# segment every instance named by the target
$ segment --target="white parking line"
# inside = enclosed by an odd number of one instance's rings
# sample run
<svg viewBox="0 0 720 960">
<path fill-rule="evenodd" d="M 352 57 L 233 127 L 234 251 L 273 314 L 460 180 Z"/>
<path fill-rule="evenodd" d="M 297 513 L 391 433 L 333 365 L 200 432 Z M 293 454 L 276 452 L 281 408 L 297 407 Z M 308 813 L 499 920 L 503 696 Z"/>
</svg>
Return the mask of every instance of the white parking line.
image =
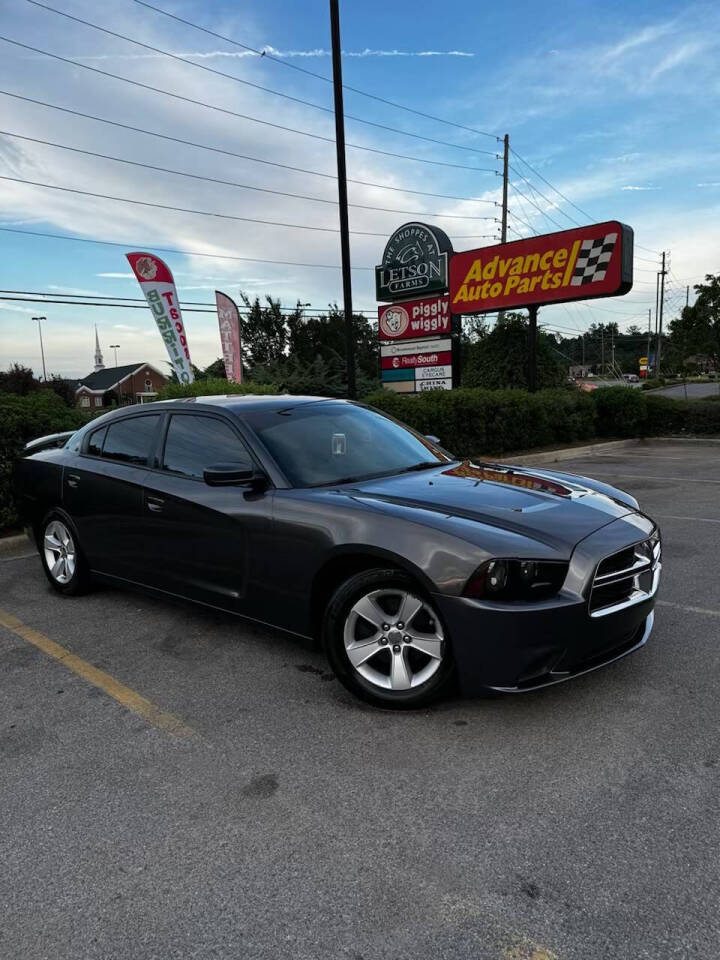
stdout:
<svg viewBox="0 0 720 960">
<path fill-rule="evenodd" d="M 673 456 L 650 453 L 639 453 L 635 451 L 630 455 L 632 459 L 638 458 L 657 459 L 665 459 L 682 461 L 695 460 L 699 460 L 706 462 L 710 459 L 717 459 L 704 456 L 698 456 L 694 457 L 690 456 Z M 596 458 L 618 458 L 628 460 L 628 454 L 622 455 L 618 453 L 593 453 L 589 459 Z"/>
<path fill-rule="evenodd" d="M 616 477 L 622 479 L 647 479 L 665 481 L 674 481 L 682 483 L 703 483 L 720 484 L 720 479 L 675 477 L 667 476 L 651 476 L 640 473 L 627 475 L 614 473 L 608 473 L 604 474 L 597 474 L 598 477 Z M 595 470 L 592 474 L 595 475 Z"/>
<path fill-rule="evenodd" d="M 658 605 L 668 606 L 688 612 L 701 614 L 716 617 L 720 617 L 720 610 L 716 610 L 675 603 L 663 600 L 657 600 Z"/>
<path fill-rule="evenodd" d="M 720 519 L 696 517 L 652 514 L 657 518 L 665 520 L 667 519 L 685 521 L 695 521 L 705 523 L 720 524 Z"/>
</svg>

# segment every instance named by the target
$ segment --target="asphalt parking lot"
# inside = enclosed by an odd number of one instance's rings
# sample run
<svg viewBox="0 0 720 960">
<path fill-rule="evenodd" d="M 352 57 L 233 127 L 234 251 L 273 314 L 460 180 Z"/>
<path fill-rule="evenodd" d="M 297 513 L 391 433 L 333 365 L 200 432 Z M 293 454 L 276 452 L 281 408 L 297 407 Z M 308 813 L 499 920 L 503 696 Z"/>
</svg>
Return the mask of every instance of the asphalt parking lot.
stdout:
<svg viewBox="0 0 720 960">
<path fill-rule="evenodd" d="M 0 956 L 5 960 L 228 958 L 284 960 L 552 960 L 717 958 L 720 935 L 720 577 L 720 443 L 660 442 L 562 462 L 556 469 L 595 476 L 631 491 L 664 531 L 664 573 L 654 635 L 638 654 L 585 677 L 538 693 L 492 700 L 447 700 L 428 710 L 399 716 L 356 703 L 331 676 L 321 655 L 293 639 L 210 612 L 103 587 L 84 598 L 64 599 L 51 592 L 35 555 L 0 557 Z"/>
</svg>

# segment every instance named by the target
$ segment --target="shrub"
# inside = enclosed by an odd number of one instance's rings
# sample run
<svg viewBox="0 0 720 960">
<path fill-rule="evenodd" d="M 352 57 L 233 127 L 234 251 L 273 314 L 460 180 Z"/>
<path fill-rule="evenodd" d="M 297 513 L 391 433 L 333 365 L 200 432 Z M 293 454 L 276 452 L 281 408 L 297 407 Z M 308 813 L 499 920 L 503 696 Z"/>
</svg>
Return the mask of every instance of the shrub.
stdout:
<svg viewBox="0 0 720 960">
<path fill-rule="evenodd" d="M 624 437 L 642 436 L 647 415 L 646 405 L 647 399 L 639 390 L 626 387 L 601 387 L 592 392 L 597 415 L 597 431 L 600 436 Z"/>
<path fill-rule="evenodd" d="M 643 433 L 648 436 L 671 435 L 685 433 L 687 428 L 689 409 L 693 401 L 676 400 L 669 397 L 652 395 L 643 398 L 646 408 L 646 419 Z"/>
<path fill-rule="evenodd" d="M 589 396 L 560 389 L 542 391 L 532 394 L 517 390 L 494 391 L 469 388 L 463 388 L 452 391 L 428 391 L 412 397 L 382 390 L 365 397 L 367 402 L 415 428 L 419 432 L 438 436 L 443 444 L 459 456 L 492 455 L 560 442 L 569 442 L 591 438 L 594 434 L 595 405 Z"/>
<path fill-rule="evenodd" d="M 80 410 L 69 408 L 55 392 L 48 390 L 39 390 L 23 396 L 0 392 L 0 530 L 10 528 L 17 524 L 17 517 L 12 500 L 10 480 L 13 463 L 27 441 L 45 435 L 78 428 L 88 419 Z"/>
<path fill-rule="evenodd" d="M 158 399 L 163 400 L 194 396 L 224 395 L 233 394 L 250 394 L 273 395 L 279 392 L 277 386 L 268 384 L 258 384 L 250 381 L 239 384 L 222 378 L 209 378 L 194 381 L 190 384 L 182 384 L 175 382 L 169 383 L 159 391 Z"/>
</svg>

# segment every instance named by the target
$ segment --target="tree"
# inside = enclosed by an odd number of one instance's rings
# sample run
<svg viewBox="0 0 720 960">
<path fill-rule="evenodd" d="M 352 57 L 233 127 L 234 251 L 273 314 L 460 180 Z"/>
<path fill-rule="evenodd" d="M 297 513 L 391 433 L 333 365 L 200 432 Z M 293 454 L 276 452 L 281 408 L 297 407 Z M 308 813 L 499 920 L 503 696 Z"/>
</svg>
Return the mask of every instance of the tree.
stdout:
<svg viewBox="0 0 720 960">
<path fill-rule="evenodd" d="M 264 306 L 257 297 L 252 302 L 246 294 L 241 292 L 242 301 L 248 311 L 246 317 L 240 317 L 243 357 L 249 366 L 260 364 L 269 364 L 279 360 L 285 355 L 288 339 L 288 329 L 279 300 L 274 300 L 270 295 L 266 296 L 266 302 Z"/>
<path fill-rule="evenodd" d="M 720 362 L 720 275 L 707 274 L 704 283 L 695 285 L 696 300 L 693 305 L 684 307 L 678 317 L 671 321 L 669 328 L 671 343 L 684 359 L 695 354 L 706 354 L 710 356 L 717 367 Z"/>
<path fill-rule="evenodd" d="M 45 386 L 60 396 L 69 407 L 75 407 L 76 403 L 76 381 L 64 378 L 57 374 L 52 374 L 46 382 Z"/>
<path fill-rule="evenodd" d="M 463 386 L 496 389 L 512 388 L 527 389 L 528 323 L 526 317 L 510 311 L 499 318 L 494 328 L 476 341 L 466 347 L 466 360 L 462 381 Z M 566 362 L 557 352 L 556 342 L 540 329 L 537 336 L 537 387 L 544 388 L 560 386 L 567 380 Z"/>
<path fill-rule="evenodd" d="M 39 389 L 40 385 L 38 380 L 35 379 L 32 369 L 23 366 L 17 363 L 13 363 L 6 372 L 0 372 L 0 392 L 4 392 L 24 396 Z"/>
</svg>

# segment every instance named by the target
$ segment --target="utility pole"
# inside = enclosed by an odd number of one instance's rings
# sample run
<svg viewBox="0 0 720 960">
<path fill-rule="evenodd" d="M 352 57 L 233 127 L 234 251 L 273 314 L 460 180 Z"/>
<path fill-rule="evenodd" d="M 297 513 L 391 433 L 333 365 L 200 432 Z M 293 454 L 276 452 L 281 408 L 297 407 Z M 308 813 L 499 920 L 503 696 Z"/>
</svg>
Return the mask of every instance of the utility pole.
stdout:
<svg viewBox="0 0 720 960">
<path fill-rule="evenodd" d="M 346 167 L 343 96 L 339 6 L 338 0 L 330 0 L 330 15 L 331 29 L 335 119 L 339 212 L 341 243 L 341 256 L 345 326 L 347 380 L 348 398 L 356 399 L 355 352 L 352 307 L 352 296 Z"/>
<path fill-rule="evenodd" d="M 42 361 L 43 375 L 43 382 L 47 381 L 42 334 L 42 327 L 41 325 L 43 320 L 47 321 L 47 317 L 44 316 L 32 317 L 33 321 L 38 322 L 38 326 Z"/>
<path fill-rule="evenodd" d="M 537 361 L 536 354 L 538 305 L 532 305 L 528 308 L 529 320 L 528 343 L 528 389 L 531 393 L 536 391 L 537 387 Z"/>
<path fill-rule="evenodd" d="M 686 288 L 686 308 L 689 307 L 689 285 L 687 285 Z"/>
<path fill-rule="evenodd" d="M 604 352 L 604 324 L 601 324 L 601 376 L 604 376 L 605 369 Z"/>
<path fill-rule="evenodd" d="M 508 180 L 509 158 L 509 135 L 505 134 L 503 140 L 504 147 L 503 154 L 503 174 L 502 197 L 501 228 L 501 242 L 506 244 L 507 240 L 508 195 Z"/>
<path fill-rule="evenodd" d="M 647 380 L 650 363 L 651 332 L 651 320 L 652 312 L 651 308 L 648 308 L 648 329 L 647 352 L 647 360 L 648 362 L 646 368 L 646 378 Z"/>
<path fill-rule="evenodd" d="M 660 280 L 659 307 L 658 334 L 656 356 L 656 376 L 660 377 L 660 366 L 662 339 L 663 313 L 664 305 L 664 295 L 666 268 L 666 255 L 663 250 L 662 257 L 662 268 L 659 274 Z"/>
</svg>

